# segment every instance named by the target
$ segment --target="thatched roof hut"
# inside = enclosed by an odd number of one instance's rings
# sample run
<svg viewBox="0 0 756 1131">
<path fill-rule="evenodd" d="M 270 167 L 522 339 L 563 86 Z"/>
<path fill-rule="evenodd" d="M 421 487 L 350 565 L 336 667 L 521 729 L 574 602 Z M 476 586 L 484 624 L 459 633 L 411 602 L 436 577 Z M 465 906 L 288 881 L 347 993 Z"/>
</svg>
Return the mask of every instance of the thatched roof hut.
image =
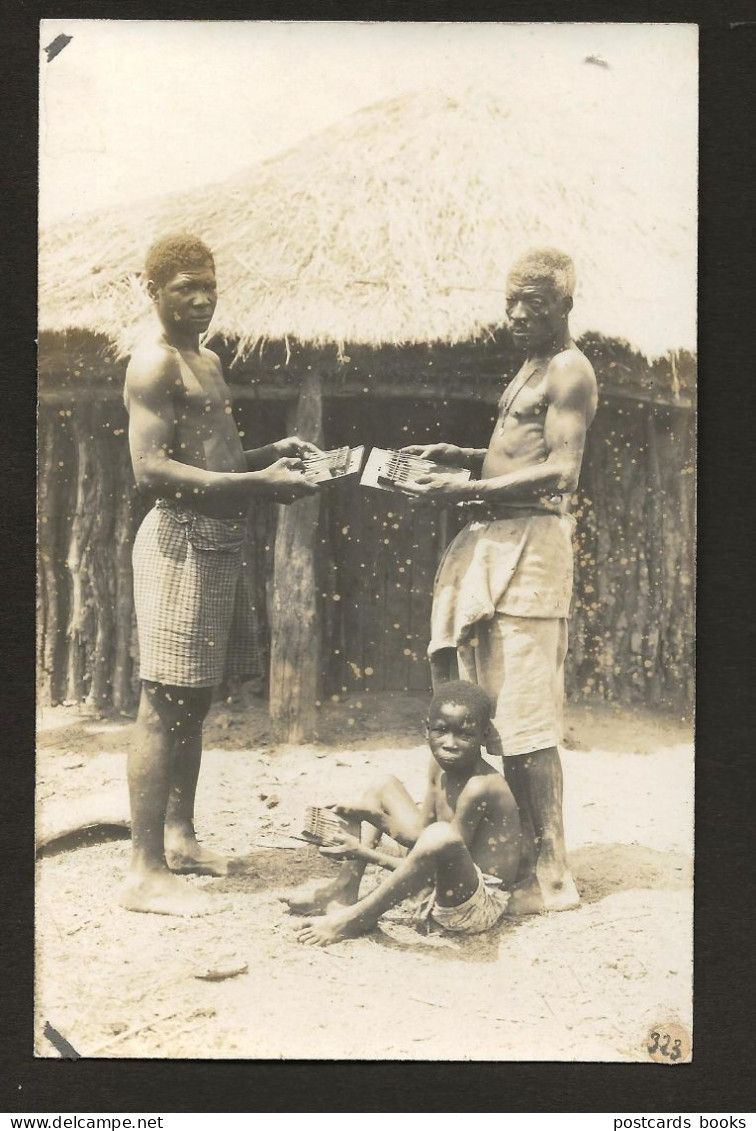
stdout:
<svg viewBox="0 0 756 1131">
<path fill-rule="evenodd" d="M 579 270 L 574 329 L 628 342 L 648 359 L 695 346 L 694 274 L 694 217 L 665 214 L 664 203 L 629 174 L 634 162 L 622 160 L 626 139 L 614 137 L 597 117 L 575 121 L 575 109 L 509 104 L 476 91 L 459 98 L 428 89 L 369 107 L 293 149 L 226 182 L 84 217 L 43 232 L 40 249 L 40 328 L 43 333 L 83 329 L 113 341 L 120 353 L 128 352 L 150 312 L 139 280 L 145 249 L 154 237 L 178 226 L 201 234 L 216 253 L 221 296 L 213 327 L 243 357 L 268 340 L 337 347 L 342 355 L 351 347 L 472 341 L 502 324 L 505 274 L 515 255 L 534 243 L 553 243 L 573 253 Z"/>
<path fill-rule="evenodd" d="M 221 292 L 211 337 L 237 390 L 239 421 L 253 442 L 264 442 L 267 430 L 305 428 L 327 443 L 387 444 L 436 436 L 478 446 L 485 441 L 491 409 L 516 361 L 503 321 L 505 273 L 515 256 L 534 243 L 553 243 L 572 253 L 579 273 L 573 325 L 596 368 L 601 390 L 620 397 L 592 430 L 582 479 L 592 505 L 583 521 L 570 686 L 615 697 L 664 697 L 686 677 L 692 652 L 691 605 L 692 478 L 693 443 L 689 407 L 695 383 L 695 219 L 683 209 L 671 215 L 664 196 L 639 174 L 639 152 L 597 109 L 606 73 L 595 66 L 581 100 L 504 101 L 475 91 L 458 97 L 427 90 L 367 108 L 291 150 L 221 184 L 93 214 L 43 231 L 40 244 L 41 514 L 54 541 L 44 557 L 39 643 L 50 697 L 89 694 L 98 702 L 129 703 L 135 642 L 131 613 L 129 545 L 141 505 L 130 482 L 120 391 L 127 354 L 152 315 L 140 280 L 145 249 L 156 236 L 180 228 L 202 235 L 215 252 Z M 324 496 L 320 516 L 301 502 L 276 518 L 258 507 L 257 574 L 263 605 L 274 558 L 281 563 L 268 605 L 281 714 L 293 735 L 314 692 L 426 687 L 424 656 L 433 568 L 456 518 L 403 513 L 403 501 L 372 491 L 369 507 L 357 487 L 346 484 Z M 295 655 L 284 650 L 302 624 Z"/>
</svg>

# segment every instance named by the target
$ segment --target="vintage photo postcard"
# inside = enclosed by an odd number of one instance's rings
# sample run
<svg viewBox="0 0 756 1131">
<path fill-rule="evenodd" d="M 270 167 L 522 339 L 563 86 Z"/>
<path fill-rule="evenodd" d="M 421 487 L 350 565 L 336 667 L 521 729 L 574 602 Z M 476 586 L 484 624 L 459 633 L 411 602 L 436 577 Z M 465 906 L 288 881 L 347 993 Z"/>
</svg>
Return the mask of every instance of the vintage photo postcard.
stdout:
<svg viewBox="0 0 756 1131">
<path fill-rule="evenodd" d="M 692 988 L 698 36 L 694 24 L 534 24 L 43 20 L 40 32 L 40 140 L 35 1052 L 37 1057 L 686 1063 L 693 1055 Z"/>
</svg>

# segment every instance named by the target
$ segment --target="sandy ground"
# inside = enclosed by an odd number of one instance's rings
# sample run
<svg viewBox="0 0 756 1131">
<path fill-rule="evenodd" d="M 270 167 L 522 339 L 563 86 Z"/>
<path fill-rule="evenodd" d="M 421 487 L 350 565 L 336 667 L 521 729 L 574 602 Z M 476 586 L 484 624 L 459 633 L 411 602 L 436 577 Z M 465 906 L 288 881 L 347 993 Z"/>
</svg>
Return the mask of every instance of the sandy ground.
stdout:
<svg viewBox="0 0 756 1131">
<path fill-rule="evenodd" d="M 418 932 L 400 908 L 371 935 L 318 951 L 298 944 L 277 892 L 335 869 L 315 849 L 295 839 L 306 805 L 351 796 L 377 775 L 394 771 L 420 796 L 428 758 L 421 731 L 425 697 L 385 695 L 328 704 L 321 709 L 321 741 L 299 749 L 271 742 L 264 705 L 256 701 L 215 707 L 208 722 L 197 810 L 199 828 L 210 847 L 252 854 L 256 874 L 220 880 L 192 876 L 186 882 L 212 891 L 220 906 L 216 916 L 186 921 L 119 910 L 115 899 L 130 851 L 126 839 L 95 842 L 40 857 L 37 870 L 36 1055 L 59 1056 L 44 1031 L 51 1024 L 82 1056 L 137 1057 L 648 1061 L 649 1033 L 657 1026 L 691 1029 L 693 760 L 690 724 L 649 714 L 583 706 L 570 709 L 564 754 L 566 834 L 582 905 L 577 911 L 505 923 L 485 935 L 466 939 Z M 40 717 L 38 752 L 38 822 L 58 821 L 62 811 L 96 795 L 126 812 L 125 756 L 133 735 L 131 720 L 95 718 L 74 707 L 58 707 Z M 247 971 L 217 982 L 196 978 L 206 968 L 245 966 Z"/>
</svg>

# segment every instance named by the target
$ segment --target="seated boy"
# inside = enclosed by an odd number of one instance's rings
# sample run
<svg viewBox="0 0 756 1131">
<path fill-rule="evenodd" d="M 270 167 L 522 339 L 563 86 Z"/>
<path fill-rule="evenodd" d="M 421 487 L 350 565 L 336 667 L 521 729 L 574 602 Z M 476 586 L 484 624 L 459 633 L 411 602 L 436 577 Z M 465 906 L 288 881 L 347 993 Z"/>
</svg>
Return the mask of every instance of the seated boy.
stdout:
<svg viewBox="0 0 756 1131">
<path fill-rule="evenodd" d="M 443 684 L 432 700 L 425 729 L 432 755 L 425 799 L 418 808 L 401 782 L 392 777 L 371 788 L 357 805 L 333 805 L 334 811 L 349 822 L 352 831 L 338 834 L 339 846 L 320 849 L 324 854 L 345 860 L 335 881 L 307 894 L 293 893 L 284 898 L 293 914 L 323 915 L 307 919 L 297 928 L 299 941 L 319 947 L 370 931 L 384 912 L 430 884 L 435 885 L 431 917 L 443 929 L 469 935 L 490 929 L 506 911 L 509 887 L 514 883 L 520 857 L 520 828 L 517 807 L 504 778 L 480 757 L 489 727 L 492 705 L 486 691 L 470 682 L 456 681 Z M 359 887 L 366 866 L 370 861 L 391 870 L 387 878 L 373 891 L 360 900 Z M 383 833 L 410 849 L 405 857 L 388 856 L 377 847 Z M 500 887 L 485 883 L 485 876 L 501 883 Z"/>
</svg>

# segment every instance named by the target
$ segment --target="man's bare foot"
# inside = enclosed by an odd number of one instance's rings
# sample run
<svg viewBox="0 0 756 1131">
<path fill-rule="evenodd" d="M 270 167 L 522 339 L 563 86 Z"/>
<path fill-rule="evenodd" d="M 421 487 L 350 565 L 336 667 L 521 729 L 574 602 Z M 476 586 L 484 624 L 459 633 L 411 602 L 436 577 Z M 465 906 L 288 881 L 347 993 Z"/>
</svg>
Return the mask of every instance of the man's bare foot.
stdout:
<svg viewBox="0 0 756 1131">
<path fill-rule="evenodd" d="M 186 884 L 168 872 L 156 871 L 130 875 L 121 892 L 119 900 L 121 906 L 131 911 L 188 917 L 202 916 L 221 909 L 207 894 L 194 891 Z"/>
<path fill-rule="evenodd" d="M 358 900 L 359 885 L 338 877 L 332 881 L 314 886 L 308 885 L 280 894 L 279 899 L 288 905 L 290 913 L 297 915 L 307 915 L 311 914 L 322 915 L 332 909 L 336 910 L 353 905 Z"/>
<path fill-rule="evenodd" d="M 229 857 L 212 852 L 195 841 L 193 844 L 170 848 L 166 847 L 166 858 L 170 871 L 179 874 L 195 874 L 218 877 L 223 877 L 253 873 L 252 858 L 247 856 Z"/>
<path fill-rule="evenodd" d="M 365 933 L 354 921 L 350 908 L 346 908 L 339 912 L 335 912 L 313 920 L 306 919 L 296 928 L 297 940 L 306 945 L 322 947 Z"/>
<path fill-rule="evenodd" d="M 561 879 L 545 883 L 534 876 L 522 881 L 516 885 L 512 892 L 506 914 L 510 916 L 521 916 L 576 909 L 580 904 L 580 898 L 571 875 L 565 872 Z"/>
<path fill-rule="evenodd" d="M 544 910 L 548 912 L 555 912 L 575 909 L 580 906 L 580 897 L 571 874 L 565 871 L 559 879 L 547 879 L 543 876 L 539 877 L 539 885 L 543 898 Z"/>
</svg>

